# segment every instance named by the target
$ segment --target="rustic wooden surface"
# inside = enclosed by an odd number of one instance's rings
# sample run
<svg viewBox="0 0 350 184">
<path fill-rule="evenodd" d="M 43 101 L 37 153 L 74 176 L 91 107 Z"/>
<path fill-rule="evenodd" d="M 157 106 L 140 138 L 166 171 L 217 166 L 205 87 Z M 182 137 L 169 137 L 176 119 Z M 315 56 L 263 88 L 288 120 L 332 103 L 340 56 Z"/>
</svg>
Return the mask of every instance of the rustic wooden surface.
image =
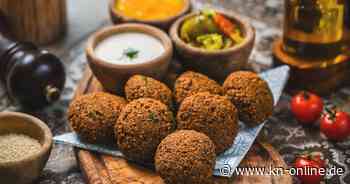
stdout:
<svg viewBox="0 0 350 184">
<path fill-rule="evenodd" d="M 138 183 L 161 184 L 165 184 L 159 176 L 152 170 L 129 163 L 124 158 L 113 157 L 77 149 L 77 155 L 80 165 L 80 167 L 86 179 L 89 184 L 121 184 Z M 248 155 L 242 163 L 241 167 L 253 167 L 270 169 L 271 168 L 287 168 L 287 166 L 277 151 L 271 146 L 267 144 L 261 144 L 257 143 L 251 150 Z M 233 183 L 238 184 L 254 183 L 265 184 L 281 183 L 286 184 L 291 184 L 292 180 L 291 176 L 287 174 L 279 176 L 267 175 L 261 176 L 249 176 L 241 175 L 232 179 L 218 178 L 214 179 L 216 184 L 229 184 Z M 87 68 L 82 79 L 77 87 L 74 98 L 75 98 L 81 95 L 99 91 L 103 91 L 103 87 L 93 75 L 90 69 Z"/>
<path fill-rule="evenodd" d="M 51 43 L 56 40 L 62 36 L 66 29 L 66 13 L 67 15 L 66 6 L 66 0 L 0 0 L 0 8 L 3 12 L 7 19 L 10 28 L 11 34 L 17 39 L 21 41 L 28 41 L 33 42 L 37 44 L 46 44 Z"/>
</svg>

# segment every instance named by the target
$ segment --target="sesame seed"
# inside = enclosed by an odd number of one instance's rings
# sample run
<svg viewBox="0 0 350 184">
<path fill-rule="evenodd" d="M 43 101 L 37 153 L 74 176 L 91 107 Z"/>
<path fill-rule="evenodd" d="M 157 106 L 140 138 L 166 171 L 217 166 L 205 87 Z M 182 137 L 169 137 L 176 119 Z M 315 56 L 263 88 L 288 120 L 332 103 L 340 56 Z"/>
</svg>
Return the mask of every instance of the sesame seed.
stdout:
<svg viewBox="0 0 350 184">
<path fill-rule="evenodd" d="M 36 154 L 39 153 L 42 147 L 38 140 L 34 139 L 29 136 L 21 134 L 3 134 L 5 135 L 0 135 L 0 163 L 2 163 L 21 160 Z"/>
</svg>

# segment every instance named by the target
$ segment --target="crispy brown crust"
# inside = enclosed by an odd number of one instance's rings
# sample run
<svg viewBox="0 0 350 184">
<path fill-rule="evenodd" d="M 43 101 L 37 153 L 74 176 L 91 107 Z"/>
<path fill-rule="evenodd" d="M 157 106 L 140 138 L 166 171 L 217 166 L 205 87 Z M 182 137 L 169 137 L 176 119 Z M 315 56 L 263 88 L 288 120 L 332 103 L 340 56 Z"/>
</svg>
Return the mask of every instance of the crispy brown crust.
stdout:
<svg viewBox="0 0 350 184">
<path fill-rule="evenodd" d="M 121 114 L 118 119 L 117 123 L 115 127 L 115 131 L 118 138 L 117 141 L 119 148 L 123 153 L 128 158 L 134 161 L 144 163 L 149 163 L 153 162 L 155 152 L 161 140 L 171 133 L 175 130 L 174 119 L 173 115 L 166 105 L 157 100 L 149 98 L 140 98 L 129 103 L 123 110 Z"/>
<path fill-rule="evenodd" d="M 272 93 L 269 88 L 267 83 L 256 74 L 256 73 L 244 71 L 239 71 L 231 74 L 225 81 L 223 85 L 226 94 L 231 100 L 234 105 L 238 108 L 239 112 L 239 118 L 243 121 L 251 125 L 260 124 L 270 116 L 272 115 L 273 109 L 273 98 Z"/>
<path fill-rule="evenodd" d="M 153 78 L 140 75 L 133 75 L 127 82 L 125 86 L 125 94 L 128 101 L 132 101 L 141 98 L 150 98 L 158 100 L 172 108 L 172 92 L 166 85 L 161 82 L 154 79 Z"/>
<path fill-rule="evenodd" d="M 222 95 L 223 94 L 223 90 L 221 86 L 215 81 L 202 74 L 190 71 L 188 71 L 184 73 L 176 80 L 174 90 L 174 96 L 177 103 L 178 104 L 180 104 L 185 98 L 193 95 L 199 92 L 208 92 L 214 94 Z"/>
<path fill-rule="evenodd" d="M 182 103 L 180 107 L 177 115 L 178 129 L 197 130 L 195 131 L 201 132 L 209 136 L 214 143 L 216 147 L 216 152 L 217 154 L 221 153 L 227 149 L 232 145 L 234 140 L 237 135 L 238 131 L 238 113 L 236 108 L 230 101 L 227 97 L 211 94 L 207 92 L 202 92 L 186 98 Z"/>
<path fill-rule="evenodd" d="M 155 164 L 156 170 L 167 184 L 209 184 L 213 183 L 212 178 L 213 170 L 215 166 L 215 160 L 216 156 L 215 151 L 215 145 L 207 135 L 191 130 L 182 130 L 169 135 L 162 141 L 158 147 L 155 158 Z"/>
<path fill-rule="evenodd" d="M 80 137 L 89 142 L 94 143 L 106 143 L 113 142 L 114 133 L 113 128 L 123 108 L 127 103 L 125 99 L 121 97 L 112 95 L 107 93 L 99 92 L 80 96 L 70 104 L 68 111 L 68 119 L 72 128 Z"/>
</svg>

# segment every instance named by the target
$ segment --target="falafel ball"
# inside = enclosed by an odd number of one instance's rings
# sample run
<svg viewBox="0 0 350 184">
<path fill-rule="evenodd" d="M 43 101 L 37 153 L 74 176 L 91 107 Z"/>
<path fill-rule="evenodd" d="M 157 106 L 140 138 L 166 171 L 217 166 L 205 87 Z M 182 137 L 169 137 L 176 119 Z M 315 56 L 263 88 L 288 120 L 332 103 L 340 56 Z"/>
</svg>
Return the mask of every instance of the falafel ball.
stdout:
<svg viewBox="0 0 350 184">
<path fill-rule="evenodd" d="M 141 98 L 150 98 L 158 100 L 172 108 L 172 92 L 165 84 L 150 77 L 145 76 L 141 75 L 133 75 L 127 82 L 125 86 L 125 94 L 128 101 L 132 101 Z"/>
<path fill-rule="evenodd" d="M 117 137 L 117 141 L 119 148 L 126 157 L 136 162 L 143 163 L 152 163 L 154 160 L 154 155 L 157 148 L 162 139 L 175 130 L 175 121 L 172 113 L 166 105 L 157 100 L 149 98 L 140 98 L 129 103 L 123 110 L 116 123 L 115 130 Z"/>
<path fill-rule="evenodd" d="M 256 125 L 261 123 L 265 120 L 272 115 L 274 102 L 273 96 L 267 83 L 267 82 L 260 78 L 256 73 L 245 71 L 241 71 L 232 73 L 228 76 L 223 85 L 226 94 L 231 100 L 234 105 L 238 108 L 239 114 L 239 118 L 243 121 L 249 125 Z"/>
<path fill-rule="evenodd" d="M 212 176 L 215 165 L 216 154 L 215 153 L 215 146 L 208 136 L 202 133 L 197 132 L 193 130 L 182 130 L 171 134 L 162 141 L 158 147 L 155 158 L 155 164 L 156 170 L 167 184 L 207 184 L 212 183 Z"/>
<path fill-rule="evenodd" d="M 179 109 L 177 116 L 177 129 L 195 130 L 203 133 L 210 137 L 214 143 L 216 147 L 216 153 L 219 154 L 223 152 L 227 149 L 232 145 L 235 138 L 237 136 L 239 124 L 238 123 L 238 112 L 236 108 L 227 97 L 217 95 L 206 92 L 202 92 L 186 98 L 182 103 Z"/>
<path fill-rule="evenodd" d="M 221 86 L 215 81 L 202 74 L 191 71 L 188 71 L 179 76 L 179 78 L 175 81 L 174 94 L 177 104 L 180 104 L 186 97 L 191 96 L 197 93 L 202 92 L 208 92 L 214 94 L 222 95 L 223 94 L 223 90 Z"/>
<path fill-rule="evenodd" d="M 125 99 L 121 97 L 102 92 L 94 93 L 83 95 L 76 98 L 70 105 L 68 111 L 68 119 L 73 130 L 83 139 L 89 142 L 94 143 L 112 143 L 113 141 L 114 133 L 113 128 L 122 110 L 127 103 Z"/>
</svg>

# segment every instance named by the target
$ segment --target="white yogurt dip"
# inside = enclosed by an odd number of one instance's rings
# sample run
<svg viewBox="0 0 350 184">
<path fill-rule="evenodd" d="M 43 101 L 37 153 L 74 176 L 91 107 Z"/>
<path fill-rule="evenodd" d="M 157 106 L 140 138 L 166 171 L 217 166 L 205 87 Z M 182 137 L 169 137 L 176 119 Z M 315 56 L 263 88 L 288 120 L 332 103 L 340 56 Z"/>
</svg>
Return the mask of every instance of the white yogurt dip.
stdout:
<svg viewBox="0 0 350 184">
<path fill-rule="evenodd" d="M 166 51 L 161 41 L 151 35 L 139 32 L 126 32 L 124 33 L 119 33 L 109 37 L 101 41 L 96 47 L 94 51 L 96 56 L 106 62 L 113 64 L 123 65 L 144 63 L 156 58 L 162 55 Z"/>
</svg>

